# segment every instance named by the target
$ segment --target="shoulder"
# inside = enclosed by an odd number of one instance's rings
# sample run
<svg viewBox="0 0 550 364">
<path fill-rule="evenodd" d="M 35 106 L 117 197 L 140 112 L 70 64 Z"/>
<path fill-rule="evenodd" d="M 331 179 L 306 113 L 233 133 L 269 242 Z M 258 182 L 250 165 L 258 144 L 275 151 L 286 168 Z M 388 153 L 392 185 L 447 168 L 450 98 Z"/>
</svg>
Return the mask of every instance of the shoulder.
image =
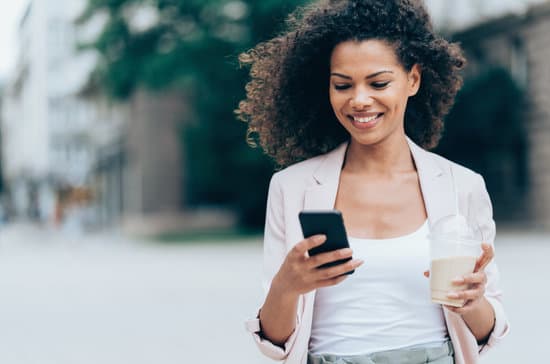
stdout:
<svg viewBox="0 0 550 364">
<path fill-rule="evenodd" d="M 294 164 L 276 172 L 272 178 L 272 183 L 276 183 L 286 185 L 305 183 L 313 180 L 313 174 L 319 167 L 330 152 L 325 154 L 319 155 Z"/>
<path fill-rule="evenodd" d="M 451 174 L 455 181 L 461 185 L 473 185 L 481 183 L 485 184 L 484 183 L 483 177 L 478 173 L 469 168 L 448 159 L 442 156 L 432 152 L 423 150 L 424 152 L 428 158 L 429 158 L 446 174 Z"/>
<path fill-rule="evenodd" d="M 423 175 L 426 177 L 432 175 L 445 176 L 450 183 L 456 183 L 462 187 L 461 190 L 470 189 L 466 186 L 484 185 L 483 177 L 478 173 L 462 165 L 433 152 L 427 150 L 414 143 L 412 140 L 408 139 L 411 151 L 415 160 L 419 174 Z"/>
<path fill-rule="evenodd" d="M 424 165 L 428 165 L 430 170 L 434 169 L 436 173 L 443 176 L 445 180 L 455 188 L 457 188 L 462 197 L 468 199 L 472 198 L 477 199 L 489 200 L 486 184 L 482 175 L 462 165 L 435 153 L 424 150 L 421 152 Z M 424 162 L 429 161 L 428 164 Z"/>
</svg>

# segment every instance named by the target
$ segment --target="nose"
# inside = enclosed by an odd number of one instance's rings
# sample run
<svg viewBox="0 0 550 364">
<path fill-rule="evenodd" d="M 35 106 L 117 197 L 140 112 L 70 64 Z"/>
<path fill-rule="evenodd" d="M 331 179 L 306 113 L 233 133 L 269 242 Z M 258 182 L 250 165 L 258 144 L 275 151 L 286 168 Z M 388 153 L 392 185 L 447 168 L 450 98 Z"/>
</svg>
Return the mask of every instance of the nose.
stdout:
<svg viewBox="0 0 550 364">
<path fill-rule="evenodd" d="M 370 106 L 373 104 L 373 100 L 370 94 L 367 89 L 361 88 L 357 88 L 356 92 L 355 93 L 352 97 L 350 101 L 350 105 L 352 108 L 359 109 Z"/>
</svg>

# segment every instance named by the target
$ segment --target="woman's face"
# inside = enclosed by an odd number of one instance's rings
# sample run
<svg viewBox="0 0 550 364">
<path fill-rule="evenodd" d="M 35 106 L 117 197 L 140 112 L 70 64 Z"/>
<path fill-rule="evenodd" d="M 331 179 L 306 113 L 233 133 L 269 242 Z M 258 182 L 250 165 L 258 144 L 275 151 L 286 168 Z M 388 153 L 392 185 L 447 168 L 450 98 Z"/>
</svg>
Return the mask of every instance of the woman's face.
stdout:
<svg viewBox="0 0 550 364">
<path fill-rule="evenodd" d="M 410 72 L 406 71 L 399 61 L 393 48 L 385 42 L 378 40 L 367 40 L 365 41 L 348 41 L 337 44 L 332 53 L 330 63 L 330 101 L 336 117 L 343 126 L 351 135 L 352 141 L 364 145 L 373 145 L 392 137 L 404 135 L 404 118 L 408 97 L 415 95 L 420 87 L 420 70 L 418 65 L 413 66 Z"/>
</svg>

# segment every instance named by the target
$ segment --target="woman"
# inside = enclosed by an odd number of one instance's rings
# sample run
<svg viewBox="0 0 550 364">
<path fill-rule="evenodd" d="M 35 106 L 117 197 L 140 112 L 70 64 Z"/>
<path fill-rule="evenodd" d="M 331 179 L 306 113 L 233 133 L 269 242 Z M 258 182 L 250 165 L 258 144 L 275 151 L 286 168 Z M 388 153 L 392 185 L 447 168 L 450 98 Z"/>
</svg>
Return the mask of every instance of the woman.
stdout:
<svg viewBox="0 0 550 364">
<path fill-rule="evenodd" d="M 493 259 L 494 224 L 491 205 L 482 176 L 425 150 L 436 146 L 443 128 L 442 118 L 448 111 L 461 84 L 459 72 L 465 63 L 460 49 L 434 34 L 427 12 L 420 0 L 334 0 L 316 2 L 291 14 L 287 32 L 241 55 L 241 61 L 251 66 L 247 95 L 236 113 L 249 124 L 249 135 L 284 169 L 275 174 L 270 182 L 264 242 L 265 286 L 267 295 L 257 317 L 247 323 L 261 350 L 271 358 L 291 363 L 476 363 L 479 353 L 492 346 L 508 332 L 508 325 L 497 288 L 498 272 Z M 474 211 L 486 242 L 473 274 L 457 278 L 455 285 L 467 283 L 467 289 L 454 291 L 448 298 L 466 299 L 466 304 L 460 308 L 433 304 L 430 300 L 428 281 L 422 275 L 429 259 L 427 233 L 437 220 L 454 212 L 456 206 L 464 213 Z M 342 212 L 352 248 L 309 257 L 306 251 L 324 242 L 323 235 L 303 239 L 298 219 L 300 210 L 334 208 Z M 349 262 L 335 267 L 318 269 L 325 263 L 353 256 Z M 342 274 L 353 269 L 357 270 L 352 276 Z M 454 186 L 459 186 L 456 200 Z"/>
</svg>

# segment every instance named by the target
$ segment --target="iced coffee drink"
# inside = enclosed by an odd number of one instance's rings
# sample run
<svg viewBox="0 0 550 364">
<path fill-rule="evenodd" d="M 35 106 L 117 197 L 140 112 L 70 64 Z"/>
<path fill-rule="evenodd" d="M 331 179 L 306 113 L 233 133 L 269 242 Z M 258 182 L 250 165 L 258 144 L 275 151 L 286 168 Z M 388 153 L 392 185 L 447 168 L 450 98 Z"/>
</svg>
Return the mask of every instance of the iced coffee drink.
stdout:
<svg viewBox="0 0 550 364">
<path fill-rule="evenodd" d="M 481 239 L 478 232 L 467 224 L 465 219 L 462 215 L 453 216 L 442 220 L 435 224 L 429 236 L 430 242 L 430 280 L 431 296 L 432 302 L 457 307 L 462 307 L 465 302 L 463 299 L 453 299 L 446 296 L 451 292 L 461 291 L 468 288 L 466 285 L 455 285 L 451 282 L 457 277 L 461 277 L 474 271 L 476 261 L 481 252 Z"/>
</svg>

